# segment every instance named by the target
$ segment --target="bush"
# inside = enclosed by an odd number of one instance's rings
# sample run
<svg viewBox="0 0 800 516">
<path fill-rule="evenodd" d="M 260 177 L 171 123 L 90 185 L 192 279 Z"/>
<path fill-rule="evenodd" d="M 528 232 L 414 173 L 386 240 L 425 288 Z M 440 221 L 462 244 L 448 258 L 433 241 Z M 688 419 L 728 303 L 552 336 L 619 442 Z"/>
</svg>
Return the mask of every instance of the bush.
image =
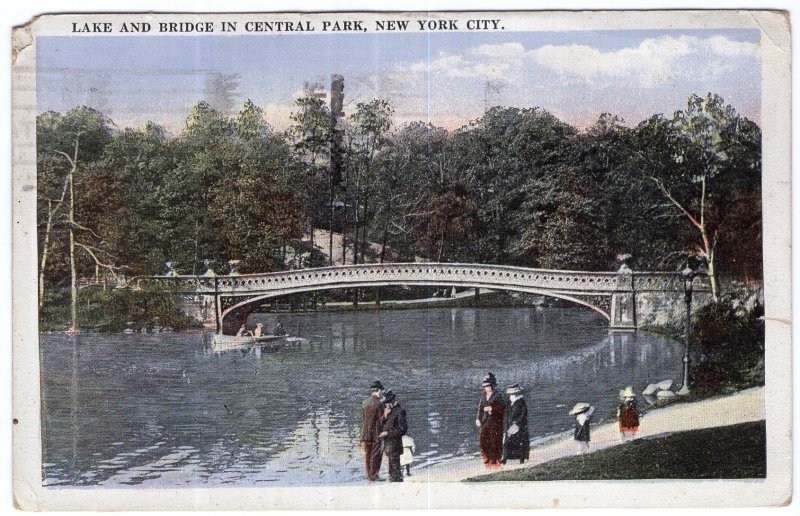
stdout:
<svg viewBox="0 0 800 516">
<path fill-rule="evenodd" d="M 193 319 L 183 314 L 175 297 L 171 294 L 157 291 L 124 289 L 81 289 L 78 293 L 78 317 L 79 327 L 84 330 L 88 329 L 105 332 L 120 332 L 129 327 L 136 330 L 158 326 L 169 327 L 178 330 L 186 329 L 198 325 Z M 40 323 L 40 331 L 63 331 L 69 327 L 70 309 L 71 300 L 68 292 L 54 291 L 47 294 L 39 315 Z"/>
<path fill-rule="evenodd" d="M 699 391 L 718 392 L 729 387 L 740 387 L 763 384 L 764 332 L 763 308 L 760 304 L 743 300 L 742 296 L 735 293 L 702 308 L 695 314 L 692 339 L 692 345 L 694 352 L 692 374 L 692 383 Z"/>
</svg>

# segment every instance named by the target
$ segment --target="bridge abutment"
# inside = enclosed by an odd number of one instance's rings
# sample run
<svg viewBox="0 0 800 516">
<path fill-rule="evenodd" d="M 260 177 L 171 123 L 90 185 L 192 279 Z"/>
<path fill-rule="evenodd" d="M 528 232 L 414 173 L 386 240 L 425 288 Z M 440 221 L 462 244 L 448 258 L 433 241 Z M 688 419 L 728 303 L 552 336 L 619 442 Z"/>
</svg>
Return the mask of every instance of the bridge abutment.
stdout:
<svg viewBox="0 0 800 516">
<path fill-rule="evenodd" d="M 192 318 L 203 325 L 205 328 L 217 330 L 217 305 L 214 295 L 184 295 L 179 295 L 179 307 L 185 315 Z"/>
<path fill-rule="evenodd" d="M 637 330 L 636 303 L 636 294 L 633 292 L 621 292 L 612 294 L 611 299 L 611 307 L 610 332 L 629 332 Z"/>
</svg>

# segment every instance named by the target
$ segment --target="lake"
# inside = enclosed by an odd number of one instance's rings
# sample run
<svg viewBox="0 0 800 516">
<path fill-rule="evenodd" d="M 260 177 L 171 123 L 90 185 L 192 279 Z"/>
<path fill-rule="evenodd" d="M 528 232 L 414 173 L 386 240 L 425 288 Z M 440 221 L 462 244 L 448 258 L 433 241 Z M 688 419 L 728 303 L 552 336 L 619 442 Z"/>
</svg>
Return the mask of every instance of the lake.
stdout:
<svg viewBox="0 0 800 516">
<path fill-rule="evenodd" d="M 574 403 L 584 401 L 596 405 L 595 420 L 613 420 L 619 390 L 630 384 L 640 393 L 647 384 L 670 378 L 680 381 L 683 348 L 678 342 L 646 332 L 610 336 L 605 319 L 584 308 L 460 308 L 280 314 L 281 322 L 295 339 L 291 346 L 274 352 L 251 349 L 216 352 L 210 334 L 199 331 L 178 333 L 67 336 L 55 334 L 41 336 L 43 439 L 43 483 L 49 486 L 178 487 L 363 484 L 363 457 L 358 447 L 361 405 L 373 380 L 379 379 L 394 391 L 408 414 L 409 434 L 416 440 L 415 469 L 466 456 L 480 460 L 474 423 L 482 378 L 490 371 L 496 374 L 501 388 L 518 381 L 525 390 L 532 439 L 570 429 L 575 420 L 567 414 Z M 275 315 L 254 314 L 249 323 L 264 322 L 268 328 L 275 323 Z"/>
</svg>

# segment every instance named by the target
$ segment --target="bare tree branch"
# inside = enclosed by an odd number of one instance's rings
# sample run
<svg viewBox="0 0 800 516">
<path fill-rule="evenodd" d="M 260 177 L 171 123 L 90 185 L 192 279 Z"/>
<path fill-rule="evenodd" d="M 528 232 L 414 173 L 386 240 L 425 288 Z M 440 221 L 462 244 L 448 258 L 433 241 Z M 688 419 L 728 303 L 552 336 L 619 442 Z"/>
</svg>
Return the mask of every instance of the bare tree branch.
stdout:
<svg viewBox="0 0 800 516">
<path fill-rule="evenodd" d="M 75 245 L 81 248 L 89 254 L 92 258 L 97 266 L 101 267 L 105 269 L 110 272 L 116 281 L 119 281 L 119 277 L 115 271 L 124 269 L 129 267 L 123 266 L 116 266 L 102 262 L 97 256 L 94 251 L 100 251 L 100 250 L 91 246 L 85 245 L 79 242 L 75 242 Z"/>
<path fill-rule="evenodd" d="M 690 213 L 673 197 L 669 191 L 662 182 L 658 179 L 650 175 L 650 179 L 653 180 L 662 192 L 672 203 L 676 207 L 685 215 L 696 228 L 701 229 L 703 225 Z"/>
</svg>

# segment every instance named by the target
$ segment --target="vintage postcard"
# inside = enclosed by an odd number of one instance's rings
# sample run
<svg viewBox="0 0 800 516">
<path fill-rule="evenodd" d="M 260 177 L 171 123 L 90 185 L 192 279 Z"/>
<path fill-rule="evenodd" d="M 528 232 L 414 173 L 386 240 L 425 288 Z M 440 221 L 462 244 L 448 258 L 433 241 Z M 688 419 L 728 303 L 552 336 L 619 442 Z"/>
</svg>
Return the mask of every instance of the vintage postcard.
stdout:
<svg viewBox="0 0 800 516">
<path fill-rule="evenodd" d="M 792 496 L 790 190 L 790 28 L 786 12 L 732 11 L 251 13 L 225 14 L 70 14 L 41 16 L 13 31 L 13 197 L 14 497 L 24 510 L 369 509 L 590 507 L 735 507 L 788 505 Z"/>
</svg>

